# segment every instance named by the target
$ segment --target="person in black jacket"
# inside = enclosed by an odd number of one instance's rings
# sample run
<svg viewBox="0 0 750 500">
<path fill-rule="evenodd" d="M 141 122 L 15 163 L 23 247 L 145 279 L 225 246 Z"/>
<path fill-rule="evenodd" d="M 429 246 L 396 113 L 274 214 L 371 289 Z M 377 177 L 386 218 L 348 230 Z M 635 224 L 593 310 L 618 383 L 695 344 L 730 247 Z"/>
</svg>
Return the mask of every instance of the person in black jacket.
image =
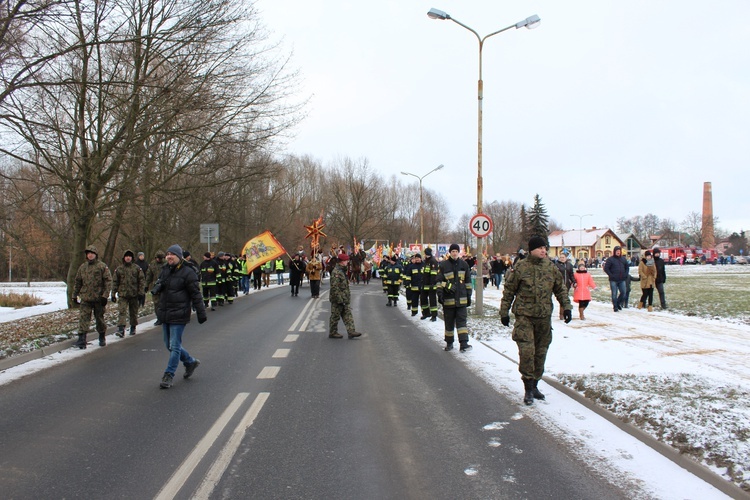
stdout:
<svg viewBox="0 0 750 500">
<path fill-rule="evenodd" d="M 629 274 L 629 264 L 626 258 L 622 254 L 622 248 L 619 246 L 615 246 L 612 255 L 606 259 L 603 269 L 609 278 L 611 290 L 612 304 L 615 313 L 623 308 L 627 293 L 627 277 Z"/>
<path fill-rule="evenodd" d="M 571 288 L 575 282 L 574 269 L 571 262 L 568 259 L 567 254 L 561 253 L 558 257 L 558 259 L 555 263 L 563 278 L 563 283 L 566 288 L 567 293 L 569 293 Z M 564 311 L 560 308 L 559 315 L 559 320 L 564 320 Z"/>
<path fill-rule="evenodd" d="M 457 330 L 461 353 L 473 348 L 468 343 L 469 336 L 467 322 L 468 313 L 467 308 L 471 305 L 472 289 L 473 291 L 469 264 L 459 257 L 460 249 L 459 245 L 454 243 L 449 247 L 450 257 L 439 263 L 437 291 L 438 301 L 443 307 L 445 330 L 444 338 L 446 342 L 445 351 L 453 350 L 454 336 L 454 329 Z"/>
<path fill-rule="evenodd" d="M 189 354 L 182 346 L 182 337 L 186 324 L 190 321 L 191 309 L 195 309 L 199 323 L 204 323 L 207 319 L 206 312 L 197 276 L 194 270 L 185 264 L 181 247 L 175 244 L 169 247 L 166 254 L 166 264 L 162 269 L 151 293 L 159 296 L 158 307 L 156 311 L 157 318 L 162 324 L 164 342 L 170 353 L 168 364 L 161 381 L 160 388 L 169 389 L 173 384 L 174 375 L 180 362 L 184 363 L 185 369 L 184 378 L 189 378 L 201 362 Z"/>
<path fill-rule="evenodd" d="M 654 263 L 657 272 L 656 279 L 656 289 L 658 293 L 660 302 L 660 306 L 662 310 L 667 310 L 667 305 L 665 295 L 664 285 L 666 281 L 665 261 L 660 257 L 661 253 L 659 248 L 655 247 L 653 250 Z"/>
</svg>

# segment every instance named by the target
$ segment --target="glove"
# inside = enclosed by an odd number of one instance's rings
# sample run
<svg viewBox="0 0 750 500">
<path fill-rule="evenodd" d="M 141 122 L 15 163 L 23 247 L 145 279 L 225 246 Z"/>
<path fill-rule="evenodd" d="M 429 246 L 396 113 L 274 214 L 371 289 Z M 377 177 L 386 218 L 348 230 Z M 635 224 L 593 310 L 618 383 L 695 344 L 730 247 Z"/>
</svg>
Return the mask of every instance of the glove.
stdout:
<svg viewBox="0 0 750 500">
<path fill-rule="evenodd" d="M 472 303 L 471 297 L 467 297 L 467 307 L 470 307 Z"/>
<path fill-rule="evenodd" d="M 145 294 L 139 294 L 138 297 L 139 301 L 143 302 L 145 299 Z"/>
<path fill-rule="evenodd" d="M 438 294 L 437 299 L 439 304 L 443 305 L 444 303 L 443 296 L 442 294 Z"/>
<path fill-rule="evenodd" d="M 501 318 L 501 322 L 503 325 L 504 326 L 508 327 L 510 323 L 510 319 L 509 316 L 502 316 Z"/>
<path fill-rule="evenodd" d="M 111 300 L 114 304 L 115 303 L 117 302 L 117 298 L 115 293 L 114 292 L 111 296 Z"/>
<path fill-rule="evenodd" d="M 100 303 L 102 306 L 106 306 L 108 301 L 107 298 L 108 297 L 100 297 Z"/>
<path fill-rule="evenodd" d="M 569 324 L 572 319 L 572 311 L 570 310 L 564 310 L 563 315 L 564 321 L 567 325 L 568 322 Z"/>
<path fill-rule="evenodd" d="M 207 321 L 207 317 L 204 313 L 204 315 L 199 315 L 198 318 L 198 323 L 201 324 L 205 323 Z"/>
</svg>

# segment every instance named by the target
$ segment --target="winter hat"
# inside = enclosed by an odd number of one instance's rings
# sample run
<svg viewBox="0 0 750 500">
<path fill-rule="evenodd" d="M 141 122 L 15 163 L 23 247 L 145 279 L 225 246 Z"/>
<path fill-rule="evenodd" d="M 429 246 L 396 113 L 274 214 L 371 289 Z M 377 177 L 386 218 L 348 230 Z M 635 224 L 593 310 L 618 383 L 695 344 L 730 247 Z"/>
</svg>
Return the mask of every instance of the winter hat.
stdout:
<svg viewBox="0 0 750 500">
<path fill-rule="evenodd" d="M 349 260 L 349 256 L 347 254 L 343 253 L 342 253 L 338 255 L 337 258 L 339 262 L 345 262 Z"/>
<path fill-rule="evenodd" d="M 539 236 L 534 236 L 529 240 L 528 247 L 529 252 L 541 247 L 546 247 L 547 245 L 547 241 L 543 238 Z"/>
<path fill-rule="evenodd" d="M 85 253 L 93 253 L 98 256 L 98 252 L 97 248 L 93 245 L 88 245 L 90 246 L 87 246 L 84 252 Z"/>
<path fill-rule="evenodd" d="M 660 255 L 660 249 L 658 248 L 654 248 L 653 253 L 655 255 Z"/>
<path fill-rule="evenodd" d="M 204 254 L 204 258 L 205 257 L 209 259 L 211 258 L 211 253 L 209 252 L 205 252 Z"/>
<path fill-rule="evenodd" d="M 449 252 L 456 250 L 460 251 L 460 248 L 458 244 L 454 243 L 452 244 L 451 244 L 449 248 Z"/>
<path fill-rule="evenodd" d="M 224 252 L 223 251 L 219 251 L 217 254 L 217 258 L 220 258 L 224 256 Z"/>
<path fill-rule="evenodd" d="M 578 269 L 579 268 L 583 267 L 585 270 L 586 266 L 585 262 L 581 261 L 578 265 Z"/>
<path fill-rule="evenodd" d="M 432 256 L 432 249 L 428 247 L 424 250 L 425 256 Z"/>
<path fill-rule="evenodd" d="M 126 250 L 124 253 L 123 258 L 129 256 L 132 258 L 134 257 L 134 253 L 130 250 Z"/>
<path fill-rule="evenodd" d="M 414 256 L 415 258 L 419 258 L 421 259 L 422 257 L 420 253 L 416 253 Z"/>
<path fill-rule="evenodd" d="M 646 250 L 644 254 L 644 257 L 652 256 L 652 252 L 650 250 Z"/>
<path fill-rule="evenodd" d="M 180 258 L 184 257 L 183 256 L 183 252 L 182 249 L 179 245 L 175 244 L 174 244 L 167 249 L 167 253 L 171 253 L 175 255 Z"/>
<path fill-rule="evenodd" d="M 142 257 L 141 256 L 145 257 L 145 253 L 143 252 L 138 252 L 138 257 Z"/>
<path fill-rule="evenodd" d="M 188 257 L 191 255 L 189 251 L 185 250 L 183 252 L 183 257 L 187 258 Z"/>
</svg>

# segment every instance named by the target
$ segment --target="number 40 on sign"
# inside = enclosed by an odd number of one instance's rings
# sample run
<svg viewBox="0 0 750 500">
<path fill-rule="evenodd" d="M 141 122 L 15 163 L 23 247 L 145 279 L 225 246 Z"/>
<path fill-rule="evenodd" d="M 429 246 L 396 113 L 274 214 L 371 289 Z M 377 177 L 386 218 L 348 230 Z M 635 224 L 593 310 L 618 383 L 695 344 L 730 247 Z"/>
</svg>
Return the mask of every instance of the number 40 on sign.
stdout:
<svg viewBox="0 0 750 500">
<path fill-rule="evenodd" d="M 485 214 L 481 213 L 473 216 L 470 221 L 469 228 L 472 234 L 478 238 L 482 238 L 488 236 L 492 232 L 493 226 L 492 220 Z"/>
</svg>

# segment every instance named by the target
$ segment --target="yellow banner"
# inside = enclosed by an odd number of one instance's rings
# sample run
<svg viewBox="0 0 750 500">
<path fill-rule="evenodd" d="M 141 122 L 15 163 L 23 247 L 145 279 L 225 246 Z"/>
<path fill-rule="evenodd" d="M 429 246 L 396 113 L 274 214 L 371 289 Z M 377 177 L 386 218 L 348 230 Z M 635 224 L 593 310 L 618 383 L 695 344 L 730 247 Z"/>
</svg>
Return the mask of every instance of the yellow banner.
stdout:
<svg viewBox="0 0 750 500">
<path fill-rule="evenodd" d="M 259 266 L 283 255 L 287 252 L 270 231 L 267 231 L 249 240 L 244 246 L 241 255 L 246 255 L 247 268 L 248 272 Z"/>
</svg>

